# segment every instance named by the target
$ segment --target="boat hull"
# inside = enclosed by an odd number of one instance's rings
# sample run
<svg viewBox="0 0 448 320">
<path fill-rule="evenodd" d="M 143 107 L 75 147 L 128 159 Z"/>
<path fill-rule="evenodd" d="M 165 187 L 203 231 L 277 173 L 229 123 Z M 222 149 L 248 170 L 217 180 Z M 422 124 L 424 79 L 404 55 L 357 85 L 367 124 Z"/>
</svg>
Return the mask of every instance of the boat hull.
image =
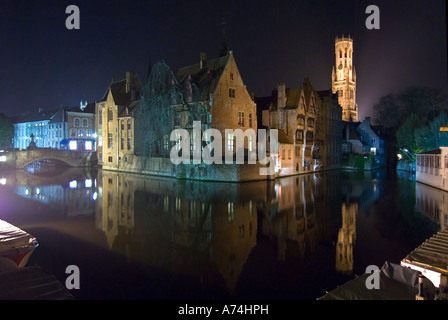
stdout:
<svg viewBox="0 0 448 320">
<path fill-rule="evenodd" d="M 0 271 L 4 271 L 16 268 L 22 268 L 26 266 L 32 254 L 38 245 L 36 238 L 25 231 L 5 221 L 0 220 Z"/>
</svg>

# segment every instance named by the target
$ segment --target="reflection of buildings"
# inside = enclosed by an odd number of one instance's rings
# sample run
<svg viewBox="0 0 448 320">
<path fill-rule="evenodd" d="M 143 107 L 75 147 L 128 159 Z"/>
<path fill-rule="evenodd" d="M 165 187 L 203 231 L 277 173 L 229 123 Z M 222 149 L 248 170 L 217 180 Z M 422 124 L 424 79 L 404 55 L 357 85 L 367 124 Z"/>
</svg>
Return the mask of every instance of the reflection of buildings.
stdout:
<svg viewBox="0 0 448 320">
<path fill-rule="evenodd" d="M 97 227 L 104 232 L 112 250 L 121 252 L 130 260 L 134 260 L 155 267 L 162 267 L 176 273 L 193 275 L 206 281 L 214 275 L 213 270 L 218 271 L 230 291 L 234 290 L 247 258 L 256 243 L 257 220 L 256 209 L 257 199 L 265 195 L 264 183 L 256 183 L 249 185 L 209 183 L 190 181 L 183 183 L 171 179 L 163 180 L 159 179 L 155 180 L 148 177 L 104 171 L 100 171 L 98 177 L 98 193 L 96 215 Z"/>
<path fill-rule="evenodd" d="M 315 220 L 314 193 L 314 175 L 307 175 L 288 179 L 280 179 L 275 182 L 270 191 L 270 195 L 266 201 L 266 207 L 262 225 L 262 234 L 277 238 L 278 244 L 278 259 L 284 261 L 288 252 L 294 255 L 303 256 L 307 248 L 311 250 L 315 244 L 315 235 L 316 231 Z"/>
<path fill-rule="evenodd" d="M 317 244 L 330 244 L 337 233 L 341 207 L 341 189 L 333 187 L 340 184 L 340 172 L 328 172 L 327 173 L 285 178 L 277 180 L 268 193 L 262 223 L 262 233 L 270 237 L 276 237 L 278 244 L 278 259 L 285 262 L 289 256 L 303 257 L 314 251 Z"/>
<path fill-rule="evenodd" d="M 74 171 L 68 170 L 55 177 L 38 177 L 23 171 L 16 171 L 16 175 L 14 179 L 15 193 L 20 196 L 31 200 L 40 202 L 58 209 L 63 215 L 67 217 L 71 216 L 88 215 L 94 214 L 95 204 L 94 206 L 95 194 L 95 181 L 88 171 L 72 179 L 70 173 Z"/>
<path fill-rule="evenodd" d="M 336 270 L 346 273 L 350 274 L 353 270 L 353 253 L 354 245 L 356 237 L 356 217 L 358 210 L 358 203 L 342 203 L 342 226 L 339 230 L 338 236 L 338 240 L 336 250 Z"/>
<path fill-rule="evenodd" d="M 445 230 L 448 225 L 448 192 L 442 190 L 422 183 L 416 182 L 416 208 L 432 220 L 440 225 L 440 230 Z"/>
<path fill-rule="evenodd" d="M 383 190 L 381 186 L 376 179 L 376 173 L 372 172 L 352 172 L 343 174 L 346 175 L 342 180 L 341 188 L 343 197 L 341 214 L 342 218 L 341 227 L 338 232 L 338 237 L 336 249 L 336 270 L 346 274 L 352 274 L 354 265 L 354 249 L 356 238 L 356 217 L 359 211 L 370 207 L 380 196 Z"/>
</svg>

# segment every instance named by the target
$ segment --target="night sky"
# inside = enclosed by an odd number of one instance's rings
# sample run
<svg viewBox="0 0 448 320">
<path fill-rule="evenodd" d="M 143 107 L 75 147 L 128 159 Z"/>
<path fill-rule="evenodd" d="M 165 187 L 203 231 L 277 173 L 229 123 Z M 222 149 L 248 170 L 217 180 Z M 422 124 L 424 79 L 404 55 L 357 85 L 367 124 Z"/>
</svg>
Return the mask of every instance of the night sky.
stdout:
<svg viewBox="0 0 448 320">
<path fill-rule="evenodd" d="M 199 53 L 204 50 L 210 59 L 219 56 L 222 38 L 222 18 L 227 20 L 227 43 L 234 56 L 248 90 L 258 96 L 268 96 L 278 82 L 286 82 L 287 87 L 299 87 L 305 77 L 309 77 L 316 90 L 331 89 L 331 71 L 334 64 L 334 37 L 351 34 L 354 40 L 354 63 L 357 73 L 357 99 L 360 120 L 373 115 L 372 107 L 382 96 L 396 92 L 410 85 L 423 85 L 447 90 L 447 60 L 446 11 L 445 0 L 370 1 L 358 0 L 335 1 L 331 0 L 255 1 L 240 0 L 218 1 L 193 0 L 175 1 L 51 0 L 0 0 L 0 34 L 2 71 L 0 97 L 0 111 L 10 116 L 41 107 L 47 109 L 78 105 L 80 100 L 92 102 L 100 100 L 112 80 L 124 79 L 126 71 L 135 71 L 145 81 L 149 63 L 163 60 L 173 69 L 199 62 Z M 66 7 L 73 4 L 78 6 L 80 11 L 80 30 L 69 30 L 65 27 Z M 380 8 L 380 30 L 368 30 L 364 24 L 368 16 L 364 11 L 372 3 Z"/>
</svg>

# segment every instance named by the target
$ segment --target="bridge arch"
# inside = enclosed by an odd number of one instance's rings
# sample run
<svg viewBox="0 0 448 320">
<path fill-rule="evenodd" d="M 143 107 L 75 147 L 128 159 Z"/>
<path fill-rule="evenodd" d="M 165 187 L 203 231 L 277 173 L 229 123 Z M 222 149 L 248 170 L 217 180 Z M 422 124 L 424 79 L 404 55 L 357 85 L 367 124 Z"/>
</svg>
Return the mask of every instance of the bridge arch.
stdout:
<svg viewBox="0 0 448 320">
<path fill-rule="evenodd" d="M 66 150 L 52 149 L 36 148 L 38 149 L 28 150 L 15 151 L 15 165 L 17 169 L 23 169 L 33 163 L 41 161 L 46 161 L 48 160 L 57 161 L 71 167 L 82 167 L 91 166 L 93 163 L 95 152 L 87 151 L 78 151 Z"/>
</svg>

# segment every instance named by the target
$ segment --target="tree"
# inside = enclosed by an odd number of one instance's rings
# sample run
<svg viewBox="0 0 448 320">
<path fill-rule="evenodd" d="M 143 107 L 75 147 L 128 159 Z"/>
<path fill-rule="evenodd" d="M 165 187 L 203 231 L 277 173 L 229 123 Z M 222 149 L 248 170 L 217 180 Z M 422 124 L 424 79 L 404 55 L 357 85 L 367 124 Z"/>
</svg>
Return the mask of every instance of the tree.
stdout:
<svg viewBox="0 0 448 320">
<path fill-rule="evenodd" d="M 416 147 L 424 151 L 435 149 L 441 146 L 448 146 L 448 136 L 446 132 L 440 132 L 439 128 L 447 125 L 448 121 L 448 115 L 447 111 L 441 111 L 437 116 L 425 126 L 416 128 L 414 134 Z"/>
<path fill-rule="evenodd" d="M 395 131 L 404 123 L 409 116 L 414 115 L 420 118 L 423 122 L 426 121 L 431 120 L 437 115 L 439 110 L 448 109 L 448 96 L 439 89 L 419 86 L 410 86 L 399 92 L 394 94 L 389 94 L 381 98 L 380 99 L 379 103 L 374 105 L 375 121 L 383 126 L 391 128 Z"/>
<path fill-rule="evenodd" d="M 415 152 L 417 148 L 417 144 L 415 138 L 415 130 L 419 127 L 420 123 L 420 118 L 415 114 L 411 114 L 406 120 L 398 129 L 396 133 L 396 139 L 398 148 L 404 148 L 409 149 L 411 153 Z"/>
<path fill-rule="evenodd" d="M 2 113 L 1 115 L 0 113 L 0 149 L 4 149 L 12 147 L 12 143 L 14 135 L 14 128 L 13 126 L 6 116 Z"/>
</svg>

